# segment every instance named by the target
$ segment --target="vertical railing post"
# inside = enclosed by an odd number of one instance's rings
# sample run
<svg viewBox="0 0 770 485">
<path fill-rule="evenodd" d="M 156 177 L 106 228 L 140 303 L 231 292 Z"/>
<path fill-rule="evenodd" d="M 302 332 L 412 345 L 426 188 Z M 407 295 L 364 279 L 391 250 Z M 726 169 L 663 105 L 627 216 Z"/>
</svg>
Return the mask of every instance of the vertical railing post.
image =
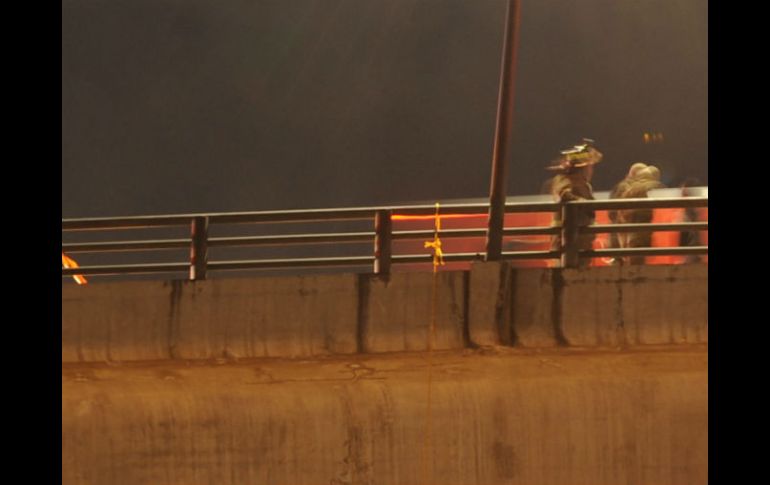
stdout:
<svg viewBox="0 0 770 485">
<path fill-rule="evenodd" d="M 386 276 L 390 274 L 391 267 L 392 247 L 392 219 L 390 210 L 378 210 L 375 214 L 375 236 L 374 251 L 375 255 L 374 266 L 374 273 L 380 275 Z"/>
<path fill-rule="evenodd" d="M 569 268 L 574 268 L 578 267 L 579 257 L 578 232 L 578 215 L 579 205 L 567 203 L 562 205 L 562 210 L 561 249 L 562 253 L 561 258 L 562 267 Z"/>
<path fill-rule="evenodd" d="M 189 280 L 206 280 L 207 258 L 207 250 L 208 228 L 209 218 L 205 216 L 197 216 L 192 219 L 191 235 L 192 237 Z"/>
</svg>

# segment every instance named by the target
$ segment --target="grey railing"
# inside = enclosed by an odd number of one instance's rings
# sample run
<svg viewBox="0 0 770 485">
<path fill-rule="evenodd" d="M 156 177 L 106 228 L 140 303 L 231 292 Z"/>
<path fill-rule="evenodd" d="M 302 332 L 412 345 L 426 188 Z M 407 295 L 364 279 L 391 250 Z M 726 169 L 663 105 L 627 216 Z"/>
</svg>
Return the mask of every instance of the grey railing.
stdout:
<svg viewBox="0 0 770 485">
<path fill-rule="evenodd" d="M 210 272 L 234 270 L 281 269 L 324 267 L 350 267 L 383 275 L 390 273 L 393 266 L 409 263 L 431 263 L 433 256 L 430 248 L 419 254 L 393 254 L 393 246 L 396 241 L 433 239 L 434 230 L 393 230 L 393 216 L 432 216 L 436 210 L 435 205 L 409 205 L 403 206 L 173 215 L 106 218 L 62 219 L 62 236 L 78 233 L 100 234 L 109 240 L 63 242 L 62 251 L 69 256 L 87 253 L 131 253 L 145 251 L 189 250 L 189 255 L 182 260 L 147 263 L 83 265 L 77 268 L 62 268 L 62 276 L 164 273 L 185 272 L 191 280 L 205 279 Z M 540 226 L 504 228 L 503 238 L 530 236 L 560 236 L 560 246 L 547 250 L 503 251 L 502 260 L 552 260 L 556 266 L 575 267 L 582 258 L 666 255 L 708 255 L 708 246 L 669 247 L 581 250 L 577 244 L 578 234 L 653 231 L 708 231 L 708 222 L 689 221 L 661 224 L 615 224 L 578 227 L 576 214 L 582 210 L 610 210 L 708 207 L 708 197 L 679 197 L 672 198 L 584 201 L 561 204 L 553 202 L 506 203 L 505 213 L 561 213 L 562 223 Z M 312 246 L 331 245 L 358 245 L 359 251 L 342 256 L 270 258 L 266 259 L 215 259 L 208 257 L 213 248 Z M 352 221 L 368 225 L 369 229 L 356 231 L 310 232 L 291 234 L 280 232 L 254 236 L 211 236 L 212 230 L 219 226 L 300 223 L 315 225 Z M 109 235 L 131 229 L 180 228 L 189 228 L 183 237 L 137 237 L 127 240 Z M 440 215 L 457 214 L 475 214 L 486 217 L 489 207 L 487 203 L 470 204 L 448 204 L 440 206 Z M 444 241 L 456 238 L 484 238 L 488 232 L 485 225 L 478 228 L 441 230 L 438 235 Z M 477 252 L 453 253 L 444 251 L 444 260 L 448 262 L 466 262 L 483 259 L 485 254 Z"/>
</svg>

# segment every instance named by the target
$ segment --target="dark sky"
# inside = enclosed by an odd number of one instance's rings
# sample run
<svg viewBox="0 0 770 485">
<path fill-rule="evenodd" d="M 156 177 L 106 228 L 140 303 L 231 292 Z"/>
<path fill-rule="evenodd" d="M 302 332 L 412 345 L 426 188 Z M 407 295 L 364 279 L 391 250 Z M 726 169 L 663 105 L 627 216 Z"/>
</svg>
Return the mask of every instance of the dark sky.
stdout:
<svg viewBox="0 0 770 485">
<path fill-rule="evenodd" d="M 63 217 L 105 216 L 373 205 L 488 196 L 490 170 L 506 0 L 62 0 L 62 149 Z M 548 173 L 542 168 L 561 150 L 587 136 L 606 154 L 594 178 L 595 190 L 608 190 L 635 160 L 653 160 L 662 168 L 664 181 L 675 185 L 688 176 L 707 184 L 707 0 L 523 0 L 516 86 L 513 157 L 508 166 L 508 195 L 536 194 Z M 663 132 L 663 144 L 643 145 L 643 132 Z"/>
</svg>

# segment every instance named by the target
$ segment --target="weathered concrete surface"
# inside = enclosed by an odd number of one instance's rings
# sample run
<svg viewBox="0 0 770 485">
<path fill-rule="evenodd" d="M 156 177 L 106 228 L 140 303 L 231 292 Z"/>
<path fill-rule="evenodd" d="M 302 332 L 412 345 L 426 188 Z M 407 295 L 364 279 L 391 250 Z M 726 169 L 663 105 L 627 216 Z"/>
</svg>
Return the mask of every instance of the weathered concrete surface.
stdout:
<svg viewBox="0 0 770 485">
<path fill-rule="evenodd" d="M 542 347 L 553 347 L 559 343 L 556 335 L 557 323 L 553 320 L 559 316 L 554 313 L 554 271 L 546 268 L 515 268 L 504 262 L 474 263 L 470 272 L 469 332 L 471 342 L 478 345 L 516 345 L 535 348 Z"/>
<path fill-rule="evenodd" d="M 85 361 L 121 361 L 169 359 L 169 337 L 170 299 L 181 283 L 153 282 L 125 282 L 117 284 L 91 284 L 80 287 L 65 284 L 62 289 L 62 362 Z"/>
<path fill-rule="evenodd" d="M 388 280 L 369 275 L 351 274 L 220 279 L 194 282 L 130 282 L 64 286 L 62 305 L 62 362 L 139 361 L 143 360 L 275 357 L 305 357 L 318 355 L 422 350 L 427 348 L 427 333 L 434 309 L 432 273 L 394 273 Z M 599 267 L 579 270 L 536 268 L 512 268 L 508 263 L 479 263 L 470 272 L 450 271 L 437 273 L 434 349 L 460 349 L 469 346 L 512 345 L 529 348 L 542 348 L 560 345 L 585 346 L 610 346 L 708 342 L 708 265 Z"/>
<path fill-rule="evenodd" d="M 708 266 L 699 264 L 671 266 L 635 266 L 592 268 L 588 270 L 562 270 L 563 286 L 561 300 L 561 328 L 568 344 L 580 346 L 611 346 L 629 344 L 702 343 L 708 342 Z"/>
<path fill-rule="evenodd" d="M 504 262 L 473 263 L 470 274 L 469 315 L 469 337 L 471 342 L 477 345 L 487 346 L 504 344 L 509 345 L 513 343 L 513 338 L 509 321 L 511 289 L 511 266 Z"/>
<path fill-rule="evenodd" d="M 584 269 L 562 269 L 563 286 L 561 292 L 561 311 L 560 326 L 568 344 L 580 346 L 615 346 L 626 343 L 624 330 L 621 324 L 622 320 L 621 305 L 622 301 L 621 266 Z"/>
<path fill-rule="evenodd" d="M 64 364 L 62 370 L 62 483 L 70 485 L 167 484 L 414 484 L 524 484 L 531 485 L 702 484 L 707 482 L 707 350 L 705 345 L 670 345 L 664 348 L 646 347 L 628 351 L 559 349 L 538 352 L 500 347 L 494 350 L 433 353 L 430 424 L 427 428 L 428 368 L 426 355 L 395 354 L 337 357 L 299 361 L 271 359 L 247 360 L 217 366 L 203 361 L 111 365 L 101 364 Z"/>
<path fill-rule="evenodd" d="M 584 346 L 605 346 L 708 342 L 708 266 L 700 264 L 669 266 L 624 266 L 577 269 L 511 268 L 504 262 L 475 263 L 470 272 L 469 334 L 471 342 L 480 345 L 513 345 L 530 348 L 540 348 L 561 345 Z"/>
<path fill-rule="evenodd" d="M 551 347 L 561 343 L 558 333 L 558 315 L 554 307 L 557 289 L 554 281 L 558 273 L 551 269 L 543 268 L 517 268 L 512 270 L 511 299 L 511 325 L 516 345 L 535 348 L 542 347 Z"/>
<path fill-rule="evenodd" d="M 637 266 L 624 267 L 621 274 L 622 288 L 622 316 L 628 340 L 637 344 L 694 343 L 708 343 L 708 265 L 692 264 L 669 267 L 651 266 L 642 270 Z"/>
<path fill-rule="evenodd" d="M 352 353 L 357 351 L 358 313 L 358 276 L 350 274 L 291 277 L 271 277 L 199 281 L 98 283 L 79 287 L 67 285 L 62 288 L 62 362 L 115 361 L 133 361 L 167 359 L 228 358 L 275 356 L 289 357 L 315 355 Z"/>
<path fill-rule="evenodd" d="M 388 280 L 373 278 L 368 280 L 368 287 L 363 295 L 364 315 L 362 316 L 364 351 L 372 353 L 398 351 L 425 350 L 428 344 L 428 330 L 431 324 L 434 304 L 435 304 L 435 333 L 433 343 L 433 349 L 460 349 L 465 347 L 463 332 L 466 317 L 465 298 L 466 272 L 441 272 L 437 274 L 435 302 L 433 298 L 434 277 L 432 273 L 413 273 L 393 273 Z"/>
<path fill-rule="evenodd" d="M 358 279 L 355 274 L 236 279 L 221 279 L 191 283 L 182 292 L 175 318 L 172 344 L 175 358 L 189 359 L 222 357 L 241 358 L 278 356 L 287 357 L 353 353 L 357 351 L 358 299 Z"/>
</svg>

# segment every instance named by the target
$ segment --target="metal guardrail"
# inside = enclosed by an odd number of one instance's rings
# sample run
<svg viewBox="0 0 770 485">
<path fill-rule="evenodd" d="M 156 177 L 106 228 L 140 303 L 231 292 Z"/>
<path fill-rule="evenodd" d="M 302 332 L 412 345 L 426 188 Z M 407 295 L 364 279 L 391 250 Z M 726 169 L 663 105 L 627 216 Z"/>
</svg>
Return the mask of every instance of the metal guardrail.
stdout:
<svg viewBox="0 0 770 485">
<path fill-rule="evenodd" d="M 393 216 L 433 216 L 436 210 L 435 205 L 411 205 L 405 206 L 199 214 L 106 218 L 62 219 L 62 233 L 109 231 L 187 226 L 191 229 L 188 237 L 62 243 L 62 251 L 66 254 L 182 250 L 189 249 L 189 260 L 147 264 L 125 264 L 87 265 L 76 268 L 62 268 L 62 276 L 187 272 L 190 279 L 205 279 L 208 272 L 233 270 L 309 268 L 314 267 L 369 267 L 377 274 L 389 274 L 394 264 L 431 262 L 432 254 L 393 254 L 393 241 L 432 239 L 434 230 L 393 230 Z M 689 221 L 660 224 L 600 224 L 578 227 L 576 214 L 585 210 L 688 208 L 708 207 L 708 197 L 679 197 L 675 198 L 601 200 L 572 202 L 564 204 L 554 202 L 506 203 L 505 214 L 545 212 L 560 213 L 562 223 L 542 226 L 504 228 L 503 237 L 538 236 L 560 236 L 561 246 L 554 250 L 512 251 L 502 253 L 502 260 L 557 259 L 562 267 L 576 267 L 583 258 L 668 255 L 708 255 L 708 246 L 637 248 L 621 248 L 581 250 L 576 243 L 580 234 L 668 231 L 708 231 L 708 222 Z M 210 248 L 305 246 L 359 244 L 372 244 L 373 250 L 367 255 L 335 257 L 250 259 L 242 260 L 209 260 Z M 368 221 L 372 221 L 372 231 L 366 231 L 215 237 L 209 237 L 212 228 L 230 224 L 325 223 L 332 221 Z M 441 205 L 440 214 L 445 217 L 449 214 L 474 214 L 486 217 L 489 207 L 487 203 Z M 439 234 L 442 239 L 486 237 L 487 228 L 442 230 Z M 484 255 L 479 253 L 445 253 L 444 260 L 466 262 L 482 259 Z"/>
</svg>

